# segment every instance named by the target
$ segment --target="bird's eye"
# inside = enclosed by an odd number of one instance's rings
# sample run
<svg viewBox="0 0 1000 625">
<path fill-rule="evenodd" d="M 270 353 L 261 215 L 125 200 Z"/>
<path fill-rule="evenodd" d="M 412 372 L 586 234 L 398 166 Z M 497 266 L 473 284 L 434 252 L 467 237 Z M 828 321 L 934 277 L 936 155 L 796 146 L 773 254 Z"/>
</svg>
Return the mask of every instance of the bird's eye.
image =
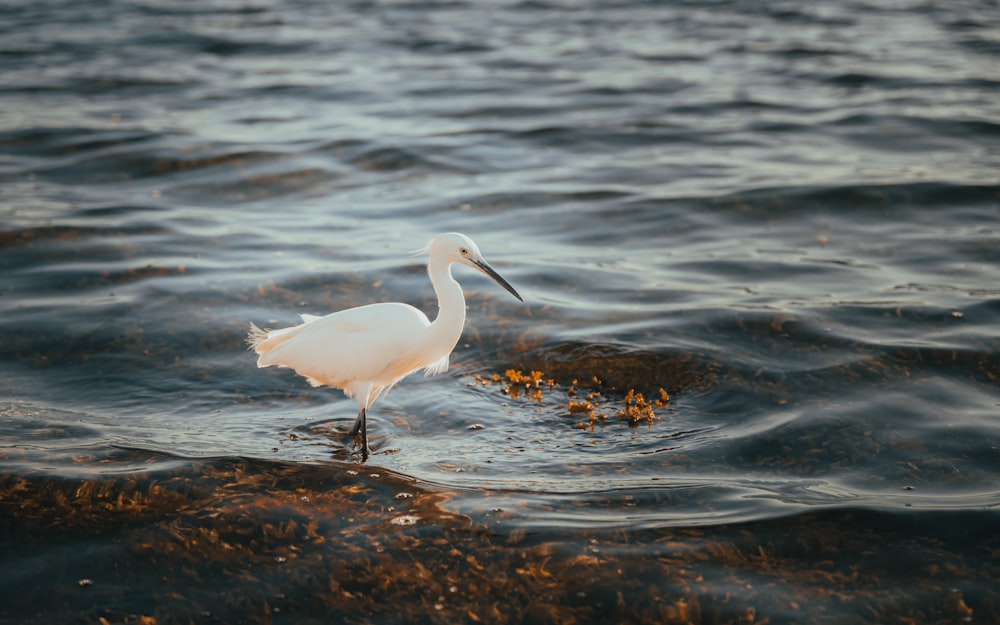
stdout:
<svg viewBox="0 0 1000 625">
<path fill-rule="evenodd" d="M 468 252 L 469 253 L 468 249 L 463 247 L 464 248 L 460 248 L 460 254 L 464 256 L 468 256 Z"/>
</svg>

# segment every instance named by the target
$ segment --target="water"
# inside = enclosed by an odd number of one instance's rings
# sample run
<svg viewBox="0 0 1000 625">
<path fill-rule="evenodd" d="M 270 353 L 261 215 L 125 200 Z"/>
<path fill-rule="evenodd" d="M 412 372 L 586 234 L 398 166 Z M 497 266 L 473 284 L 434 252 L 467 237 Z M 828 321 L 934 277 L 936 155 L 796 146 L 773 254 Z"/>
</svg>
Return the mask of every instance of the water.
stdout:
<svg viewBox="0 0 1000 625">
<path fill-rule="evenodd" d="M 651 3 L 624 2 L 80 3 L 53 0 L 0 6 L 0 389 L 1 622 L 367 622 L 988 623 L 1000 620 L 996 531 L 1000 498 L 1000 73 L 1000 15 L 994 2 Z M 456 270 L 469 298 L 469 320 L 448 374 L 406 380 L 370 412 L 371 460 L 363 466 L 343 433 L 354 420 L 354 403 L 335 391 L 311 388 L 288 371 L 258 370 L 243 341 L 250 321 L 269 326 L 372 301 L 408 301 L 433 314 L 435 299 L 417 250 L 439 231 L 473 235 L 492 264 L 526 297 L 524 306 L 476 273 Z M 538 389 L 510 383 L 506 371 L 545 373 Z"/>
</svg>

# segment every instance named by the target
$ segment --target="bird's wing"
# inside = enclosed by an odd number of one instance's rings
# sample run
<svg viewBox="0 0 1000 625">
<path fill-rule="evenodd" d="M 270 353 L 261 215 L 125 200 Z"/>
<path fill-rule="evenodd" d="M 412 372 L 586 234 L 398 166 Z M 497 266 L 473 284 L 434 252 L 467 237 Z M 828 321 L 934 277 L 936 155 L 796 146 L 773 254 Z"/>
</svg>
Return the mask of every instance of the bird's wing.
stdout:
<svg viewBox="0 0 1000 625">
<path fill-rule="evenodd" d="M 381 303 L 368 305 L 341 311 L 324 316 L 303 315 L 304 326 L 309 326 L 311 331 L 342 336 L 349 335 L 360 335 L 368 333 L 391 334 L 401 334 L 404 330 L 425 328 L 430 322 L 420 310 L 406 304 L 394 303 Z"/>
<path fill-rule="evenodd" d="M 403 304 L 375 304 L 338 312 L 322 317 L 308 319 L 301 325 L 269 332 L 268 338 L 254 347 L 259 355 L 258 365 L 287 367 L 308 378 L 314 384 L 342 387 L 361 380 L 384 384 L 393 381 L 426 364 L 415 351 L 414 344 L 430 324 L 426 316 L 416 308 Z"/>
</svg>

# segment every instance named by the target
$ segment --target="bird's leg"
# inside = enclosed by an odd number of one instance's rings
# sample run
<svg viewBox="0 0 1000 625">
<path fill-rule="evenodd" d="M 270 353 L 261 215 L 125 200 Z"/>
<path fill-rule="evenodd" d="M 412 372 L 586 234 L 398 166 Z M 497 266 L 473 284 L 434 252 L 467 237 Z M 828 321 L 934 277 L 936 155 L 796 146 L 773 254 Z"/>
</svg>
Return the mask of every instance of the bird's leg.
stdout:
<svg viewBox="0 0 1000 625">
<path fill-rule="evenodd" d="M 349 436 L 354 437 L 358 434 L 361 428 L 365 418 L 365 409 L 361 407 L 352 428 L 349 433 Z"/>
<path fill-rule="evenodd" d="M 370 450 L 368 442 L 366 419 L 365 417 L 366 411 L 362 413 L 361 444 L 362 462 L 366 462 L 370 454 Z"/>
<path fill-rule="evenodd" d="M 370 454 L 370 449 L 368 443 L 366 421 L 366 409 L 362 407 L 349 434 L 352 437 L 356 437 L 360 431 L 361 439 L 361 444 L 362 462 L 367 460 Z"/>
</svg>

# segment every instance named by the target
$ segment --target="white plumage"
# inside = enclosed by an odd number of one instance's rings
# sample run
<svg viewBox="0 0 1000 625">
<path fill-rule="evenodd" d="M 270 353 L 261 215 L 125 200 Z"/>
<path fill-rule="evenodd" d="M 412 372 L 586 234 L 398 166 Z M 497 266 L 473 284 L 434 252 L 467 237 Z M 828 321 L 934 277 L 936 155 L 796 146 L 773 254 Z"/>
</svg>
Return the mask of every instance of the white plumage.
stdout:
<svg viewBox="0 0 1000 625">
<path fill-rule="evenodd" d="M 420 310 L 404 303 L 379 303 L 340 311 L 325 316 L 301 315 L 302 325 L 264 331 L 252 323 L 247 341 L 258 356 L 258 367 L 274 366 L 292 369 L 314 386 L 329 386 L 342 389 L 347 395 L 356 398 L 359 410 L 351 435 L 361 434 L 362 459 L 367 459 L 370 452 L 367 441 L 366 412 L 380 395 L 387 392 L 402 378 L 423 368 L 428 376 L 447 370 L 450 354 L 460 338 L 464 326 L 466 309 L 463 291 L 451 274 L 451 264 L 458 263 L 472 267 L 491 277 L 521 301 L 520 295 L 486 263 L 475 243 L 463 234 L 447 233 L 435 237 L 428 246 L 430 254 L 428 270 L 439 304 L 438 315 L 433 322 Z"/>
</svg>

